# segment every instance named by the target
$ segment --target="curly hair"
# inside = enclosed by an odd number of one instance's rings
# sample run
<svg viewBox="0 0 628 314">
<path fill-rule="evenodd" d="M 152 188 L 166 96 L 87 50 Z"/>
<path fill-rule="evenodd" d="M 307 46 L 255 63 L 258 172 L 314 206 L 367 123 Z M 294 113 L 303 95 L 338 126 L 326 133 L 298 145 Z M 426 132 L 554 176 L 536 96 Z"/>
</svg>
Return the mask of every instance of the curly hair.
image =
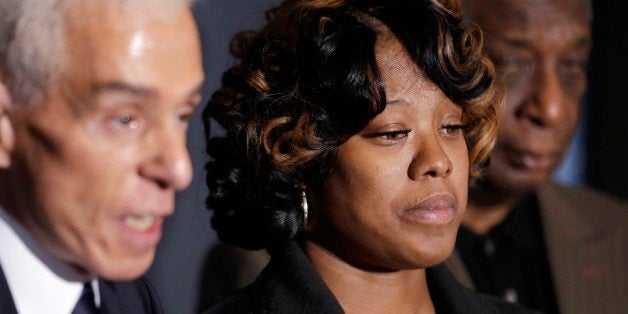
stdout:
<svg viewBox="0 0 628 314">
<path fill-rule="evenodd" d="M 214 160 L 207 163 L 207 182 L 210 192 L 207 204 L 213 211 L 212 224 L 220 239 L 247 249 L 271 248 L 295 237 L 305 219 L 300 208 L 303 186 L 323 182 L 333 163 L 337 148 L 360 131 L 386 107 L 386 96 L 375 56 L 375 44 L 384 24 L 401 43 L 419 69 L 451 99 L 463 108 L 463 123 L 470 126 L 465 132 L 470 158 L 470 176 L 477 177 L 495 142 L 498 111 L 502 97 L 494 82 L 494 67 L 482 52 L 482 34 L 476 26 L 464 26 L 461 21 L 461 9 L 458 0 L 287 0 L 267 12 L 267 23 L 260 31 L 243 31 L 232 40 L 231 53 L 241 61 L 224 73 L 220 89 L 215 92 L 203 114 L 209 154 Z M 210 138 L 210 117 L 227 129 L 227 136 Z"/>
</svg>

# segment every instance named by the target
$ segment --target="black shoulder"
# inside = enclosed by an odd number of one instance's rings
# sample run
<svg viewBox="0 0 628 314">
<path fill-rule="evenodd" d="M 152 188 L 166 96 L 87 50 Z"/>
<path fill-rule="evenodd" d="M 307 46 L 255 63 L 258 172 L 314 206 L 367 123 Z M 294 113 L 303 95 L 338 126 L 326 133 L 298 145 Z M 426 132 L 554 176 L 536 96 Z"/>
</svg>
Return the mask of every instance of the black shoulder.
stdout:
<svg viewBox="0 0 628 314">
<path fill-rule="evenodd" d="M 495 313 L 514 314 L 527 314 L 542 313 L 535 310 L 530 309 L 518 304 L 511 303 L 492 296 L 478 293 L 474 293 L 481 302 L 488 305 L 494 309 L 495 309 Z"/>
<path fill-rule="evenodd" d="M 487 314 L 510 313 L 514 314 L 537 313 L 520 305 L 509 303 L 503 300 L 473 291 L 461 285 L 453 276 L 445 266 L 441 265 L 428 268 L 426 273 L 431 296 L 437 311 L 441 313 Z"/>
<path fill-rule="evenodd" d="M 255 282 L 237 292 L 221 302 L 215 305 L 205 312 L 203 314 L 214 314 L 257 313 L 261 314 L 264 313 L 272 313 L 269 306 L 260 297 L 258 289 L 255 288 Z"/>
<path fill-rule="evenodd" d="M 145 277 L 140 277 L 139 279 L 127 282 L 115 282 L 99 280 L 99 285 L 101 297 L 101 307 L 104 308 L 106 313 L 132 313 L 159 314 L 163 313 L 160 300 L 154 288 Z"/>
</svg>

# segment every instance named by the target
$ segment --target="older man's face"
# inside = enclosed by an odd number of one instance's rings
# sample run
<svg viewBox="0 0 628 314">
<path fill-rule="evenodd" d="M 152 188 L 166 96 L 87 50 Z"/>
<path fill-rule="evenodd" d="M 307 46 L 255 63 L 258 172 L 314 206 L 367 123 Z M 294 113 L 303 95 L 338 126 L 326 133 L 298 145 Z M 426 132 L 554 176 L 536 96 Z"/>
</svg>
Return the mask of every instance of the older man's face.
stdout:
<svg viewBox="0 0 628 314">
<path fill-rule="evenodd" d="M 91 18 L 67 23 L 67 58 L 61 69 L 59 79 L 48 88 L 45 98 L 26 109 L 11 110 L 11 118 L 15 136 L 15 143 L 8 172 L 13 202 L 10 210 L 45 247 L 58 257 L 81 270 L 110 279 L 132 279 L 144 273 L 151 263 L 160 237 L 162 219 L 173 212 L 175 191 L 187 187 L 191 180 L 191 166 L 185 143 L 188 120 L 199 100 L 199 87 L 203 80 L 197 31 L 190 12 L 183 10 L 167 19 L 139 14 L 132 17 L 104 12 L 85 13 Z M 76 12 L 67 19 L 76 19 Z"/>
<path fill-rule="evenodd" d="M 561 160 L 570 142 L 578 120 L 579 106 L 586 87 L 586 68 L 590 47 L 589 19 L 585 0 L 468 0 L 473 19 L 486 32 L 485 41 L 489 55 L 496 64 L 499 76 L 506 87 L 506 105 L 502 114 L 499 136 L 488 173 L 488 179 L 491 184 L 509 193 L 529 190 L 548 180 Z"/>
</svg>

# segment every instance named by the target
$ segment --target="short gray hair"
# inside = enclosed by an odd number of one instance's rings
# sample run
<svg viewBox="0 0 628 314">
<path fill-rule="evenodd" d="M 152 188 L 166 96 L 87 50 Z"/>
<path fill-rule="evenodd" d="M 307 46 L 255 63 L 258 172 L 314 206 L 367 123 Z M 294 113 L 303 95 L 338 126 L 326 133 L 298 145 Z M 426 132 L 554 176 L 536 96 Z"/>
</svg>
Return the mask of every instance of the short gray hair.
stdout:
<svg viewBox="0 0 628 314">
<path fill-rule="evenodd" d="M 39 98 L 51 79 L 51 74 L 60 63 L 63 55 L 63 13 L 60 6 L 62 0 L 0 0 L 0 77 L 7 88 L 14 104 L 28 104 Z"/>
<path fill-rule="evenodd" d="M 11 103 L 18 105 L 27 105 L 32 103 L 42 96 L 46 89 L 58 73 L 58 69 L 63 62 L 66 55 L 64 20 L 71 0 L 0 0 L 0 82 L 5 84 L 11 97 Z M 100 0 L 108 3 L 117 2 L 129 10 L 150 8 L 154 12 L 171 10 L 182 5 L 189 7 L 193 4 L 194 0 L 165 0 L 157 1 L 135 0 Z M 81 0 L 75 0 L 73 4 L 80 4 Z"/>
</svg>

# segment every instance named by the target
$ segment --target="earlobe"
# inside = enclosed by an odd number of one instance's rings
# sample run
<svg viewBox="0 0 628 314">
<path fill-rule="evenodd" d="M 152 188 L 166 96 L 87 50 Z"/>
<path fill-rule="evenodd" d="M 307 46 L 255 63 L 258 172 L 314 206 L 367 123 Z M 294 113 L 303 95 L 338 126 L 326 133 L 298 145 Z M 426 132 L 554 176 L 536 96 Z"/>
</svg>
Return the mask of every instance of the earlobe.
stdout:
<svg viewBox="0 0 628 314">
<path fill-rule="evenodd" d="M 8 112 L 10 101 L 10 97 L 7 89 L 4 83 L 0 79 L 0 169 L 5 169 L 9 167 L 11 162 L 11 154 L 14 144 L 14 136 L 13 129 Z"/>
</svg>

